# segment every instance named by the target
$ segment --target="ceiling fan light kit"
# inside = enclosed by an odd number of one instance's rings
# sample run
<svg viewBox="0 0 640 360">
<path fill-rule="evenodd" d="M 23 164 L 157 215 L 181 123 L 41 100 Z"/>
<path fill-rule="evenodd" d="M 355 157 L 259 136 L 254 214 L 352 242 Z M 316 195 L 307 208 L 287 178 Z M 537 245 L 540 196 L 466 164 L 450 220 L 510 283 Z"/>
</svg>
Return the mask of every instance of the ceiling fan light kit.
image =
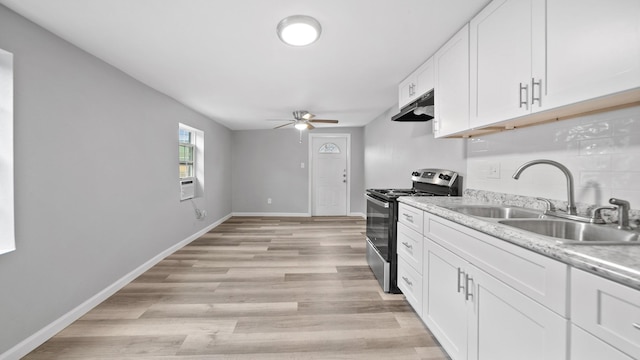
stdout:
<svg viewBox="0 0 640 360">
<path fill-rule="evenodd" d="M 277 28 L 277 33 L 281 41 L 289 45 L 296 46 L 303 46 L 310 45 L 318 39 L 321 33 L 321 27 L 319 22 L 312 17 L 304 15 L 294 15 L 285 18 L 278 23 Z"/>
<path fill-rule="evenodd" d="M 312 130 L 316 127 L 311 123 L 320 123 L 335 124 L 339 122 L 338 120 L 322 119 L 315 119 L 315 115 L 305 110 L 299 110 L 291 112 L 294 119 L 288 120 L 289 122 L 285 124 L 278 126 L 273 129 L 281 128 L 289 125 L 293 125 L 296 129 L 301 131 L 306 130 Z"/>
</svg>

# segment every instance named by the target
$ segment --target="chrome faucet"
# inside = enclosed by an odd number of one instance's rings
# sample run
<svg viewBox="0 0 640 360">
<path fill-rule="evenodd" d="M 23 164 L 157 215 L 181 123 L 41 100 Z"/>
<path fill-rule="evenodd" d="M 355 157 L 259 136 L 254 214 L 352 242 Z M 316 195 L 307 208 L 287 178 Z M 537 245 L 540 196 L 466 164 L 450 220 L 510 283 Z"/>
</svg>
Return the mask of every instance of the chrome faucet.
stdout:
<svg viewBox="0 0 640 360">
<path fill-rule="evenodd" d="M 523 164 L 518 168 L 512 176 L 513 179 L 518 180 L 522 172 L 527 168 L 533 165 L 540 164 L 546 164 L 554 166 L 559 169 L 563 172 L 566 178 L 567 182 L 567 196 L 568 200 L 567 215 L 577 215 L 576 207 L 574 197 L 574 188 L 573 177 L 571 173 L 568 168 L 561 164 L 552 160 L 540 159 L 538 160 L 533 160 Z"/>
<path fill-rule="evenodd" d="M 625 230 L 630 230 L 631 228 L 629 224 L 629 215 L 630 203 L 627 201 L 615 198 L 611 198 L 609 201 L 610 204 L 618 206 L 618 229 Z"/>
</svg>

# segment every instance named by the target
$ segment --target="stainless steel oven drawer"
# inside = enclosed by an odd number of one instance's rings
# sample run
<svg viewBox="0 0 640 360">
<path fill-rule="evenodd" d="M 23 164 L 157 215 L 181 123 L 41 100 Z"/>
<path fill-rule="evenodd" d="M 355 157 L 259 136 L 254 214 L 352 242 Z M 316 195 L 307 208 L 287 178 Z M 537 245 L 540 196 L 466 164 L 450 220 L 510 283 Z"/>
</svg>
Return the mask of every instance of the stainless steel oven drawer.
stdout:
<svg viewBox="0 0 640 360">
<path fill-rule="evenodd" d="M 366 256 L 367 262 L 372 271 L 383 289 L 383 291 L 388 292 L 390 291 L 390 263 L 384 260 L 384 259 L 376 250 L 372 244 L 369 239 L 367 239 L 366 250 Z"/>
</svg>

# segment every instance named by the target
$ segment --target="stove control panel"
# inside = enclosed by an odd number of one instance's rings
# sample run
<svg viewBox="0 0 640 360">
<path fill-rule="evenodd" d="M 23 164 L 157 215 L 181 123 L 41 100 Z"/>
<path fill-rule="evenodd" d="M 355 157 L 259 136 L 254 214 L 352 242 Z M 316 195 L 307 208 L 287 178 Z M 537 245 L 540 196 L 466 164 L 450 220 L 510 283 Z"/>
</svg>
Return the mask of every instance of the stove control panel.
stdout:
<svg viewBox="0 0 640 360">
<path fill-rule="evenodd" d="M 448 170 L 440 169 L 422 169 L 412 172 L 412 176 L 411 180 L 416 182 L 432 184 L 451 187 L 453 186 L 458 176 L 456 172 Z"/>
</svg>

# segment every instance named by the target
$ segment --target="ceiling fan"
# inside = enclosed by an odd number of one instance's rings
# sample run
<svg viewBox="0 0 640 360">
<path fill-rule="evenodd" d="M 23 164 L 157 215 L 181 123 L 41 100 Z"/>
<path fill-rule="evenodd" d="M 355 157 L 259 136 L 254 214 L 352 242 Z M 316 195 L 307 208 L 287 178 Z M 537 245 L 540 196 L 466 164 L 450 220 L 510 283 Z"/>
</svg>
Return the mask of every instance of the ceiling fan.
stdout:
<svg viewBox="0 0 640 360">
<path fill-rule="evenodd" d="M 288 120 L 289 122 L 285 124 L 278 126 L 273 129 L 281 128 L 290 125 L 294 125 L 295 128 L 299 130 L 303 130 L 307 129 L 311 130 L 315 128 L 311 123 L 338 123 L 338 120 L 320 119 L 314 119 L 315 115 L 305 110 L 298 110 L 292 112 L 294 119 Z"/>
</svg>

